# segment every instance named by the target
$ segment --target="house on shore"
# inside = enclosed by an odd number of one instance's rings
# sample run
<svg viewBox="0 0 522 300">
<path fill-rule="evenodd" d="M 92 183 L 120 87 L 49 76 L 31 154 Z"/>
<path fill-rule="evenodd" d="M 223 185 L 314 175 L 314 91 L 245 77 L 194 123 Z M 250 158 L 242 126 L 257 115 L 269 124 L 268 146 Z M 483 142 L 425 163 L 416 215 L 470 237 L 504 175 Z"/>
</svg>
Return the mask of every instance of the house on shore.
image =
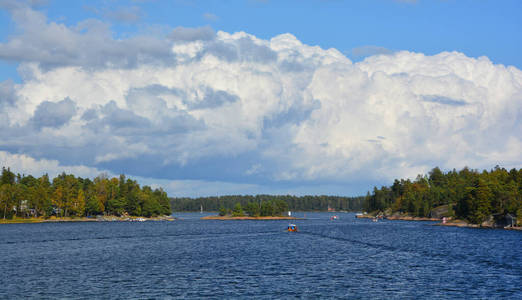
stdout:
<svg viewBox="0 0 522 300">
<path fill-rule="evenodd" d="M 517 223 L 516 217 L 509 213 L 508 213 L 500 217 L 494 218 L 496 219 L 495 226 L 496 227 L 504 228 L 515 227 Z"/>
</svg>

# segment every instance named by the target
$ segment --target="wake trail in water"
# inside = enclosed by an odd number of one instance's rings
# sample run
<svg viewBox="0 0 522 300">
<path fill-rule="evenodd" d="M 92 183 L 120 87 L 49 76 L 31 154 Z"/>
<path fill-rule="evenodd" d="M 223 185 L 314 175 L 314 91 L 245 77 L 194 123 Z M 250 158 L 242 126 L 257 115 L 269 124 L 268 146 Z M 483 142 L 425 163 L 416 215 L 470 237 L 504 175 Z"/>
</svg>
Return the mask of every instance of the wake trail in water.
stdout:
<svg viewBox="0 0 522 300">
<path fill-rule="evenodd" d="M 436 258 L 446 260 L 451 260 L 456 263 L 464 261 L 471 263 L 477 263 L 493 267 L 499 269 L 512 270 L 519 274 L 522 274 L 522 268 L 516 267 L 512 265 L 497 262 L 485 259 L 471 259 L 465 255 L 461 255 L 446 253 L 434 253 L 434 252 L 416 248 L 416 249 L 397 247 L 373 243 L 347 238 L 328 235 L 320 233 L 310 232 L 299 232 L 301 234 L 338 241 L 347 242 L 354 244 L 362 245 L 371 248 L 392 252 L 398 252 L 414 254 L 426 257 Z"/>
</svg>

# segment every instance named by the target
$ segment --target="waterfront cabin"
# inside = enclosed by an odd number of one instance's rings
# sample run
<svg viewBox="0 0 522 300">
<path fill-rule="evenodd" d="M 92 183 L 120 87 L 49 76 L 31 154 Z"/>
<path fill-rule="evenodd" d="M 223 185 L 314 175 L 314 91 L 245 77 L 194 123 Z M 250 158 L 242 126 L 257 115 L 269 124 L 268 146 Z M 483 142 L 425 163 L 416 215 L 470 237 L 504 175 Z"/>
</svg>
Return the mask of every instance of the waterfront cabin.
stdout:
<svg viewBox="0 0 522 300">
<path fill-rule="evenodd" d="M 516 226 L 517 222 L 516 221 L 516 217 L 508 213 L 508 214 L 505 215 L 504 220 L 504 227 L 512 227 Z"/>
<path fill-rule="evenodd" d="M 517 223 L 516 217 L 511 214 L 508 213 L 504 215 L 500 214 L 494 215 L 493 217 L 495 221 L 493 226 L 497 228 L 504 228 L 515 227 Z"/>
</svg>

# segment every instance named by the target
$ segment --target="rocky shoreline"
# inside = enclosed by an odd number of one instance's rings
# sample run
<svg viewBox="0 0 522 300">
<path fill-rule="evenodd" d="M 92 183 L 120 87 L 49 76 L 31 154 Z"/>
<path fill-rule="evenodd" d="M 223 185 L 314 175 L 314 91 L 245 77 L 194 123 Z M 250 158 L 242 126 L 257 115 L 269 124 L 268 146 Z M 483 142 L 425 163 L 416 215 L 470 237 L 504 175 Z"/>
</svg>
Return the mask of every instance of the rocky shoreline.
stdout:
<svg viewBox="0 0 522 300">
<path fill-rule="evenodd" d="M 414 221 L 441 221 L 440 219 L 436 218 L 419 217 L 407 216 L 399 216 L 395 215 L 389 216 L 375 216 L 371 214 L 365 214 L 363 215 L 356 215 L 357 218 L 361 218 L 376 219 L 374 218 L 381 219 L 393 220 Z"/>
<path fill-rule="evenodd" d="M 432 225 L 437 226 L 445 226 L 456 227 L 471 228 L 492 229 L 514 230 L 518 231 L 522 231 L 522 227 L 496 227 L 492 225 L 488 224 L 472 224 L 467 222 L 463 220 L 449 220 L 444 223 L 442 222 L 434 224 Z"/>
<path fill-rule="evenodd" d="M 494 229 L 514 230 L 518 231 L 522 231 L 522 227 L 496 227 L 490 224 L 471 224 L 464 220 L 454 219 L 448 219 L 444 222 L 439 218 L 415 217 L 402 215 L 402 216 L 395 215 L 387 216 L 382 215 L 380 216 L 376 216 L 372 214 L 364 214 L 362 215 L 357 215 L 356 218 L 381 219 L 391 220 L 414 221 L 427 221 L 440 222 L 431 225 L 438 226 L 447 226 L 454 227 L 471 228 Z"/>
</svg>

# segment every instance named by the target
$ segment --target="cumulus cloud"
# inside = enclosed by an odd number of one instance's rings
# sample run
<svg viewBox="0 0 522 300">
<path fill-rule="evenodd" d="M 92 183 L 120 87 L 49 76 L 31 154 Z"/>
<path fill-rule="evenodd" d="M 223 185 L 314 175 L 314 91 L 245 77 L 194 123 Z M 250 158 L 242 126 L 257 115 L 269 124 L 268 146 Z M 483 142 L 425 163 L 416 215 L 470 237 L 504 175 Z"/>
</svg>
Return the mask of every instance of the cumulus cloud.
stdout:
<svg viewBox="0 0 522 300">
<path fill-rule="evenodd" d="M 0 45 L 0 57 L 20 61 L 23 82 L 19 84 L 9 82 L 0 84 L 0 95 L 6 95 L 0 109 L 9 119 L 0 121 L 0 148 L 40 159 L 55 160 L 62 165 L 81 165 L 150 178 L 154 177 L 166 180 L 193 180 L 193 188 L 201 189 L 204 184 L 213 182 L 216 190 L 224 182 L 230 182 L 230 189 L 255 191 L 277 183 L 287 183 L 314 188 L 369 184 L 422 173 L 437 165 L 443 168 L 488 168 L 497 164 L 509 167 L 521 167 L 522 129 L 522 72 L 516 68 L 495 64 L 485 57 L 471 58 L 457 52 L 444 52 L 431 56 L 405 51 L 370 56 L 355 64 L 337 50 L 305 45 L 289 33 L 264 40 L 243 32 L 231 33 L 215 32 L 210 28 L 175 28 L 165 39 L 155 38 L 153 43 L 136 42 L 140 37 L 116 40 L 108 34 L 103 24 L 83 25 L 86 31 L 47 21 L 44 16 L 25 7 L 28 19 L 18 19 L 19 26 L 27 29 Z M 40 49 L 39 53 L 20 48 L 17 43 L 32 40 Z M 45 53 L 52 53 L 62 57 L 54 66 Z M 107 46 L 102 46 L 95 33 L 99 29 Z M 35 29 L 37 23 L 42 33 L 39 37 L 28 29 Z M 88 50 L 81 47 L 94 41 L 93 47 Z M 57 42 L 53 33 L 62 34 Z"/>
<path fill-rule="evenodd" d="M 13 105 L 16 100 L 15 91 L 15 86 L 13 81 L 11 80 L 6 80 L 1 82 L 0 83 L 0 107 L 4 106 L 5 105 Z"/>
<path fill-rule="evenodd" d="M 9 1 L 5 1 L 4 5 L 10 12 L 20 34 L 10 36 L 6 43 L 0 43 L 0 59 L 21 62 L 31 62 L 38 63 L 40 67 L 49 68 L 68 66 L 80 66 L 88 68 L 107 67 L 134 67 L 141 64 L 149 64 L 154 63 L 173 64 L 173 56 L 170 50 L 170 44 L 167 40 L 148 35 L 135 36 L 129 39 L 119 40 L 112 38 L 109 24 L 93 19 L 86 20 L 73 27 L 68 27 L 63 24 L 48 21 L 45 15 L 32 9 L 27 4 Z"/>
<path fill-rule="evenodd" d="M 64 125 L 75 115 L 76 111 L 76 105 L 71 99 L 67 98 L 63 100 L 55 103 L 47 101 L 40 103 L 34 113 L 32 120 L 33 124 L 38 128 L 47 127 L 60 127 Z"/>
<path fill-rule="evenodd" d="M 63 172 L 77 176 L 87 178 L 93 178 L 102 173 L 110 174 L 105 170 L 100 170 L 96 168 L 88 167 L 80 165 L 61 165 L 57 160 L 35 159 L 34 158 L 24 154 L 14 154 L 4 151 L 0 151 L 0 166 L 10 167 L 12 171 L 22 174 L 31 175 L 38 177 L 47 174 L 52 178 Z"/>
<path fill-rule="evenodd" d="M 193 28 L 181 27 L 177 27 L 172 30 L 168 37 L 173 41 L 179 41 L 190 42 L 198 40 L 206 41 L 214 39 L 215 33 L 213 29 L 208 26 L 204 26 L 206 27 Z"/>
</svg>

